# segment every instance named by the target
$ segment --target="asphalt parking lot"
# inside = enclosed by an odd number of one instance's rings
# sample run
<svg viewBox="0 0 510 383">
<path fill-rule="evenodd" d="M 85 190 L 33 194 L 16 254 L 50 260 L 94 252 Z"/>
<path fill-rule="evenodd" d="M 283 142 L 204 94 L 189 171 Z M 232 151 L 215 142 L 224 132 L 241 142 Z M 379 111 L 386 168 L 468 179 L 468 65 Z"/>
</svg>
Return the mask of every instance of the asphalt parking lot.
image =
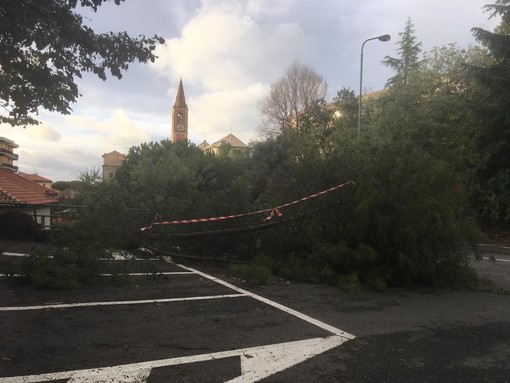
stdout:
<svg viewBox="0 0 510 383">
<path fill-rule="evenodd" d="M 510 382 L 510 296 L 504 285 L 510 275 L 510 261 L 486 261 L 476 264 L 487 276 L 487 284 L 476 291 L 389 290 L 383 293 L 364 292 L 346 293 L 330 287 L 279 281 L 264 287 L 249 287 L 227 275 L 226 269 L 203 264 L 182 265 L 160 260 L 129 262 L 129 271 L 134 274 L 129 285 L 116 285 L 107 279 L 97 287 L 68 291 L 35 290 L 4 279 L 0 281 L 0 383 L 14 382 L 356 382 Z M 157 278 L 146 273 L 148 263 L 158 271 Z M 488 282 L 491 274 L 498 275 L 499 281 Z"/>
</svg>

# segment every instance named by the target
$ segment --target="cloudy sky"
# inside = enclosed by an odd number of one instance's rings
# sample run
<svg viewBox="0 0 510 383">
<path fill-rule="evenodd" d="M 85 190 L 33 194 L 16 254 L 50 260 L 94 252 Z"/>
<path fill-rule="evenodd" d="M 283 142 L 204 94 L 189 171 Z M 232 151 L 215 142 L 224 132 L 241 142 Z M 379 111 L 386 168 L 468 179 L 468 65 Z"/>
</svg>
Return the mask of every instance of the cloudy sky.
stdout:
<svg viewBox="0 0 510 383">
<path fill-rule="evenodd" d="M 470 30 L 474 26 L 492 30 L 496 23 L 482 8 L 489 0 L 186 0 L 127 0 L 120 6 L 105 4 L 95 13 L 82 9 L 86 23 L 99 32 L 127 30 L 132 36 L 157 34 L 165 38 L 166 43 L 158 48 L 156 64 L 133 64 L 121 80 L 112 77 L 105 82 L 88 75 L 78 82 L 82 96 L 73 107 L 73 115 L 65 116 L 41 111 L 39 117 L 43 124 L 22 129 L 0 124 L 0 135 L 18 143 L 19 167 L 21 171 L 39 174 L 55 181 L 77 179 L 81 172 L 101 168 L 102 154 L 114 150 L 127 153 L 130 147 L 142 143 L 170 138 L 172 109 L 178 83 L 182 77 L 189 112 L 189 139 L 197 145 L 205 139 L 211 143 L 232 132 L 246 143 L 257 139 L 258 114 L 257 102 L 268 93 L 271 83 L 281 77 L 294 59 L 308 65 L 327 80 L 330 100 L 342 86 L 359 91 L 360 46 L 365 39 L 387 33 L 393 37 L 389 42 L 371 41 L 365 45 L 363 86 L 368 90 L 380 90 L 393 73 L 380 63 L 385 55 L 396 56 L 397 42 L 409 16 L 415 27 L 415 34 L 424 51 L 450 43 L 465 47 L 476 43 Z"/>
</svg>

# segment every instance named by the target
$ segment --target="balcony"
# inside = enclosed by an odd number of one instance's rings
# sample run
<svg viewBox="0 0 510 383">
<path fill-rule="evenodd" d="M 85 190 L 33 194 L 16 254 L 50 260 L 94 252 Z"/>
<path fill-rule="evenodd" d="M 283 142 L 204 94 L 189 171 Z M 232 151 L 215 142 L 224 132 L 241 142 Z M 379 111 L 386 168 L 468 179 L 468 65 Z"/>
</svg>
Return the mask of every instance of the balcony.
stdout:
<svg viewBox="0 0 510 383">
<path fill-rule="evenodd" d="M 8 149 L 0 148 L 0 156 L 4 156 L 12 159 L 13 160 L 18 160 L 19 157 L 18 154 L 16 154 L 9 150 Z"/>
</svg>

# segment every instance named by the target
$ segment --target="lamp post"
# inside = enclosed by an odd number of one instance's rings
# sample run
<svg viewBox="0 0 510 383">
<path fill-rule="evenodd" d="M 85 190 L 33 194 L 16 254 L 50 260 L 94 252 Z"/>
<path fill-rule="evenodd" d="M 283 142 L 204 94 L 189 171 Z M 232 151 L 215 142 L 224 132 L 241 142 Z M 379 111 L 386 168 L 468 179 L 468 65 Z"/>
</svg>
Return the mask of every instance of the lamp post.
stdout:
<svg viewBox="0 0 510 383">
<path fill-rule="evenodd" d="M 370 38 L 366 40 L 362 43 L 361 49 L 360 68 L 360 79 L 359 100 L 358 123 L 358 140 L 360 137 L 361 124 L 362 102 L 362 91 L 363 69 L 363 51 L 365 43 L 369 41 L 378 39 L 379 41 L 386 42 L 390 40 L 392 38 L 389 34 L 386 34 L 371 38 Z"/>
</svg>

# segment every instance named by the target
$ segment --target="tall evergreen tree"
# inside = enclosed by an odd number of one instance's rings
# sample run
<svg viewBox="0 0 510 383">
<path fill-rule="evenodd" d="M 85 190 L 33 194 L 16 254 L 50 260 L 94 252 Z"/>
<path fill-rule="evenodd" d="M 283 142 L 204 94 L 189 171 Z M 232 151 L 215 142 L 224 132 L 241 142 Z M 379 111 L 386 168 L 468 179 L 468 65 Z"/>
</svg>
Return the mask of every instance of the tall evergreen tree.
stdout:
<svg viewBox="0 0 510 383">
<path fill-rule="evenodd" d="M 495 4 L 486 5 L 485 9 L 491 13 L 491 17 L 501 17 L 501 24 L 492 32 L 479 28 L 473 28 L 473 33 L 477 40 L 487 49 L 490 59 L 490 65 L 473 67 L 472 72 L 476 78 L 486 89 L 486 99 L 479 102 L 478 109 L 480 131 L 478 139 L 478 148 L 485 159 L 484 165 L 480 170 L 480 179 L 482 193 L 480 203 L 482 212 L 486 221 L 510 226 L 510 166 L 510 24 L 510 0 L 497 0 Z"/>
<path fill-rule="evenodd" d="M 419 55 L 421 51 L 422 42 L 417 42 L 417 39 L 414 33 L 414 26 L 410 18 L 408 18 L 404 31 L 398 34 L 402 38 L 396 43 L 399 47 L 397 50 L 399 57 L 395 58 L 395 57 L 386 56 L 382 62 L 385 65 L 393 69 L 396 73 L 396 75 L 392 77 L 387 81 L 386 86 L 392 86 L 400 84 L 407 84 L 410 72 L 418 66 L 419 62 Z"/>
</svg>

